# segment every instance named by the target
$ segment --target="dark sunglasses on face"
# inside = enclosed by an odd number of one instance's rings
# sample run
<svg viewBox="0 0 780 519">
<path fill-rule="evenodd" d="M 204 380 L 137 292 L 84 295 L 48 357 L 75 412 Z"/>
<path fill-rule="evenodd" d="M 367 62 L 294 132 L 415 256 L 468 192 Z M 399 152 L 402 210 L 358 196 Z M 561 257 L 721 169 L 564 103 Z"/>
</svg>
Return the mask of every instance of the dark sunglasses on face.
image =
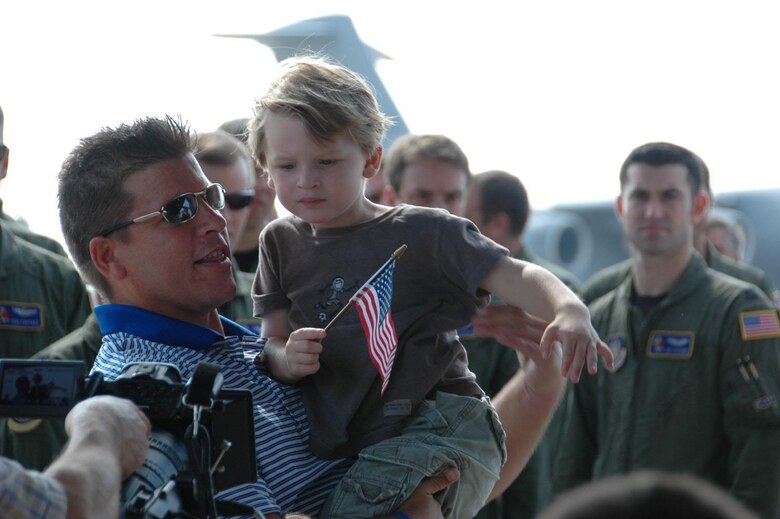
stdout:
<svg viewBox="0 0 780 519">
<path fill-rule="evenodd" d="M 225 203 L 230 209 L 235 210 L 241 209 L 249 206 L 255 194 L 254 188 L 232 193 L 225 194 Z"/>
<path fill-rule="evenodd" d="M 179 195 L 163 205 L 159 210 L 115 225 L 99 233 L 98 236 L 106 237 L 110 234 L 135 223 L 139 223 L 150 220 L 159 215 L 171 224 L 180 224 L 192 220 L 198 212 L 198 198 L 203 197 L 206 202 L 213 210 L 220 211 L 225 207 L 225 189 L 217 182 L 206 187 L 203 191 L 195 193 L 190 192 Z"/>
</svg>

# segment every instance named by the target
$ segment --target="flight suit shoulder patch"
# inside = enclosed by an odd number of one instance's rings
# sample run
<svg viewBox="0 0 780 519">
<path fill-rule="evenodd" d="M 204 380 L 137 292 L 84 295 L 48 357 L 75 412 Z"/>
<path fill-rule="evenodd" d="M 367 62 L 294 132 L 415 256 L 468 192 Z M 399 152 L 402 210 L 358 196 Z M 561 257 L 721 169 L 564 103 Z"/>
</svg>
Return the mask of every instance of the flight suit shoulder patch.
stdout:
<svg viewBox="0 0 780 519">
<path fill-rule="evenodd" d="M 28 433 L 34 430 L 42 423 L 42 419 L 38 418 L 33 419 L 29 418 L 8 418 L 7 425 L 9 430 L 15 433 L 20 434 Z"/>
<path fill-rule="evenodd" d="M 741 312 L 739 315 L 739 322 L 742 339 L 746 341 L 753 340 L 780 337 L 780 319 L 776 310 L 762 310 L 758 311 Z"/>
<path fill-rule="evenodd" d="M 620 369 L 625 363 L 627 356 L 626 340 L 624 336 L 620 335 L 614 335 L 607 337 L 605 341 L 611 351 L 613 358 L 613 368 L 609 371 L 613 373 Z"/>
</svg>

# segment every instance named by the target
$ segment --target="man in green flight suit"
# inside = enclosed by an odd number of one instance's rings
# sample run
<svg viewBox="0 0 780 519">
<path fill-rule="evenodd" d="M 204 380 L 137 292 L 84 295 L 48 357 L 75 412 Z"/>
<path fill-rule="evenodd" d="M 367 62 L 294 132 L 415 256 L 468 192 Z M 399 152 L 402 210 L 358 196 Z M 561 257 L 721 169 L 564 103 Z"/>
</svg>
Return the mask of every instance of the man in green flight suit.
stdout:
<svg viewBox="0 0 780 519">
<path fill-rule="evenodd" d="M 709 269 L 693 245 L 693 229 L 706 215 L 710 199 L 702 187 L 702 164 L 690 151 L 669 143 L 649 143 L 631 151 L 620 172 L 621 194 L 617 201 L 617 211 L 631 248 L 631 273 L 617 288 L 596 300 L 590 306 L 594 327 L 614 351 L 615 363 L 612 371 L 601 370 L 595 377 L 585 377 L 567 390 L 564 436 L 556 456 L 554 490 L 558 492 L 590 480 L 644 468 L 691 473 L 718 485 L 765 518 L 780 518 L 780 348 L 780 321 L 771 301 L 757 287 Z"/>
<path fill-rule="evenodd" d="M 41 248 L 21 239 L 8 229 L 5 222 L 0 221 L 0 358 L 28 358 L 56 340 L 82 325 L 91 310 L 86 288 L 78 272 L 68 259 Z"/>
<path fill-rule="evenodd" d="M 0 357 L 11 358 L 27 358 L 81 325 L 91 311 L 86 288 L 77 271 L 67 257 L 61 245 L 52 239 L 34 233 L 4 213 L 0 202 Z M 10 151 L 3 141 L 4 117 L 0 107 L 0 181 L 7 176 Z"/>
</svg>

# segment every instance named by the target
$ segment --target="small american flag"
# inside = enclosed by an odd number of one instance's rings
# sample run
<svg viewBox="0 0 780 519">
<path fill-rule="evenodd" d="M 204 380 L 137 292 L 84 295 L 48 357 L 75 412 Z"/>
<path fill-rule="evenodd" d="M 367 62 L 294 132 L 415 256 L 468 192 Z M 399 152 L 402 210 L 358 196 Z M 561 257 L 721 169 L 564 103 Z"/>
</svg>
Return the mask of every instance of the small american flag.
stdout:
<svg viewBox="0 0 780 519">
<path fill-rule="evenodd" d="M 351 299 L 357 308 L 368 343 L 368 352 L 371 359 L 382 379 L 381 395 L 385 394 L 396 353 L 398 341 L 390 310 L 393 288 L 393 277 L 395 262 L 395 258 L 391 258 L 380 269 Z"/>
<path fill-rule="evenodd" d="M 776 337 L 780 336 L 780 322 L 777 311 L 765 310 L 767 311 L 742 312 L 740 315 L 740 325 L 742 333 L 742 338 L 745 340 Z"/>
</svg>

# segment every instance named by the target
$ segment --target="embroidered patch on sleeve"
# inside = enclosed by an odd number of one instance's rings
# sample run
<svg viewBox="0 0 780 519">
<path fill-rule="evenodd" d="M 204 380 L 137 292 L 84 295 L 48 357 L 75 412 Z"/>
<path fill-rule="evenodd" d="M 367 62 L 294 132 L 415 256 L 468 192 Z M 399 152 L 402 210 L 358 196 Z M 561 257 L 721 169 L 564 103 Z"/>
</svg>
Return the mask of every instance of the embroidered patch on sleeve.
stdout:
<svg viewBox="0 0 780 519">
<path fill-rule="evenodd" d="M 767 410 L 777 405 L 776 399 L 770 395 L 762 395 L 754 400 L 753 407 L 756 412 L 759 412 Z"/>
<path fill-rule="evenodd" d="M 780 322 L 777 311 L 771 310 L 743 312 L 739 313 L 739 321 L 741 332 L 742 340 L 751 340 L 767 338 L 775 338 L 780 337 Z"/>
<path fill-rule="evenodd" d="M 613 368 L 609 371 L 613 373 L 620 369 L 625 363 L 627 356 L 626 339 L 621 335 L 614 335 L 608 337 L 605 342 L 606 342 L 612 353 L 613 357 Z"/>
</svg>

